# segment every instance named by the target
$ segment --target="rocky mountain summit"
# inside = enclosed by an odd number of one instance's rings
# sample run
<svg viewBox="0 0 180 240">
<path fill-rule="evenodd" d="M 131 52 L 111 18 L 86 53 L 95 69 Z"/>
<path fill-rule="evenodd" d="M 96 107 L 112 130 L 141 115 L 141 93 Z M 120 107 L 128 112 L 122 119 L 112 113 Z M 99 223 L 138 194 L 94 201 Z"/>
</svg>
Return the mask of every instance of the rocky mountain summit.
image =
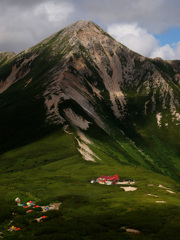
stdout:
<svg viewBox="0 0 180 240">
<path fill-rule="evenodd" d="M 21 145 L 40 137 L 57 128 L 70 129 L 76 134 L 79 151 L 85 159 L 95 161 L 100 158 L 87 146 L 92 143 L 88 138 L 88 136 L 102 142 L 110 139 L 118 150 L 126 160 L 119 159 L 126 164 L 138 164 L 175 177 L 179 177 L 178 171 L 180 167 L 178 162 L 180 145 L 178 140 L 180 123 L 180 61 L 164 61 L 160 59 L 150 59 L 137 54 L 115 40 L 99 26 L 90 21 L 77 21 L 31 48 L 24 51 L 17 55 L 0 53 L 0 137 L 1 151 Z"/>
</svg>

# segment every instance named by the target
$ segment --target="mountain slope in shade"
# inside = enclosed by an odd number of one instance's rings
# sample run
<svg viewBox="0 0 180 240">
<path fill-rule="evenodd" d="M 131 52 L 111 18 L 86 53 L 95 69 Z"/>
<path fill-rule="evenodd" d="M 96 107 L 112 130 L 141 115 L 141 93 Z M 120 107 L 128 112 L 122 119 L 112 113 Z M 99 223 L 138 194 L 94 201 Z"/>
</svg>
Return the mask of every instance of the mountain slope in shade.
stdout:
<svg viewBox="0 0 180 240">
<path fill-rule="evenodd" d="M 180 177 L 179 153 L 180 145 L 179 141 L 180 107 L 180 97 L 179 93 L 180 83 L 180 61 L 164 61 L 160 59 L 152 59 L 146 58 L 132 51 L 116 41 L 97 25 L 90 21 L 78 21 L 51 36 L 35 46 L 19 54 L 0 67 L 0 148 L 1 152 L 32 142 L 59 128 L 63 128 L 65 132 L 74 134 L 77 144 L 77 149 L 86 160 L 97 162 L 104 159 L 97 155 L 99 150 L 104 144 L 106 154 L 114 157 L 117 162 L 129 165 L 139 165 L 170 176 L 176 179 Z"/>
<path fill-rule="evenodd" d="M 0 52 L 0 66 L 1 66 L 9 61 L 13 58 L 14 58 L 16 54 L 12 52 Z"/>
</svg>

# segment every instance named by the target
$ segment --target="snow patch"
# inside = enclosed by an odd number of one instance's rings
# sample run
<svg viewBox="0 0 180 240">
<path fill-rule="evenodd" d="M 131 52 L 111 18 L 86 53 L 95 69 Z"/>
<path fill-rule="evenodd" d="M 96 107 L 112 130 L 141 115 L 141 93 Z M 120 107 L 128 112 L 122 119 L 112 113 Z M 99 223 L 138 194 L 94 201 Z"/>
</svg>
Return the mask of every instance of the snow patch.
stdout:
<svg viewBox="0 0 180 240">
<path fill-rule="evenodd" d="M 168 189 L 168 188 L 160 184 L 159 186 L 158 184 L 158 187 L 166 189 Z"/>
<path fill-rule="evenodd" d="M 81 132 L 78 128 L 76 131 L 81 140 L 87 144 L 92 144 L 92 142 Z"/>
<path fill-rule="evenodd" d="M 161 127 L 161 123 L 162 115 L 161 113 L 157 113 L 156 115 L 157 121 L 158 126 Z"/>
<path fill-rule="evenodd" d="M 124 229 L 126 232 L 134 234 L 141 234 L 141 231 L 137 230 L 138 229 L 134 229 L 123 227 L 119 228 L 122 229 Z"/>
<path fill-rule="evenodd" d="M 144 194 L 150 196 L 158 198 L 157 197 L 159 196 L 152 194 Z"/>
<path fill-rule="evenodd" d="M 126 191 L 134 191 L 138 189 L 135 187 L 127 186 L 129 187 L 119 187 L 122 188 Z"/>
<path fill-rule="evenodd" d="M 175 111 L 173 111 L 172 114 L 178 122 L 179 120 L 180 122 L 180 114 Z"/>
<path fill-rule="evenodd" d="M 123 182 L 118 182 L 115 184 L 126 185 L 132 185 L 136 183 L 133 181 L 125 181 Z"/>
<path fill-rule="evenodd" d="M 90 122 L 85 119 L 84 119 L 80 116 L 75 113 L 74 113 L 72 109 L 69 108 L 64 110 L 66 116 L 72 123 L 74 125 L 77 127 L 82 128 L 80 129 L 87 130 L 89 128 L 89 124 L 92 122 Z"/>
<path fill-rule="evenodd" d="M 136 229 L 132 229 L 128 228 L 124 230 L 126 230 L 126 232 L 134 234 L 140 234 L 142 233 L 138 230 Z"/>
<path fill-rule="evenodd" d="M 97 155 L 89 148 L 89 146 L 82 142 L 77 138 L 74 138 L 77 140 L 79 147 L 78 149 L 77 147 L 78 150 L 81 154 L 84 159 L 88 161 L 92 161 L 95 162 L 95 158 L 99 159 Z"/>
<path fill-rule="evenodd" d="M 175 192 L 174 192 L 170 189 L 162 185 L 158 185 L 158 187 L 165 189 L 166 191 L 172 194 L 175 194 Z"/>
<path fill-rule="evenodd" d="M 172 194 L 174 194 L 176 193 L 170 190 L 165 190 L 168 192 Z"/>
</svg>

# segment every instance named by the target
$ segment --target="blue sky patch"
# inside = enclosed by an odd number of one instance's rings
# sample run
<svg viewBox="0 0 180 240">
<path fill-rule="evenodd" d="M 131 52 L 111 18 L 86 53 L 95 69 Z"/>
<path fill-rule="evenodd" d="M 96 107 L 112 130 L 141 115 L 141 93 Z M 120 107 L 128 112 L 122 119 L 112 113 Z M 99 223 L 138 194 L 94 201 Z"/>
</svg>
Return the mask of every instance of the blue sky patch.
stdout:
<svg viewBox="0 0 180 240">
<path fill-rule="evenodd" d="M 180 41 L 180 28 L 174 27 L 171 28 L 166 32 L 162 34 L 158 35 L 155 35 L 155 36 L 160 42 L 160 46 L 163 46 L 167 44 L 172 45 L 170 44 L 176 43 Z"/>
</svg>

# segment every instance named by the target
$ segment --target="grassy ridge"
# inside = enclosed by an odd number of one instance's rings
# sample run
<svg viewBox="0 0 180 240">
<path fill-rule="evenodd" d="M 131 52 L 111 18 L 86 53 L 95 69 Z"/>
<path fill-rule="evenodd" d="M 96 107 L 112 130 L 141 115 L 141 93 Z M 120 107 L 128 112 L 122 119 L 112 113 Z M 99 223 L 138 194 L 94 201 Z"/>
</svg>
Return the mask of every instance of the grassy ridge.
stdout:
<svg viewBox="0 0 180 240">
<path fill-rule="evenodd" d="M 63 112 L 63 109 L 70 108 L 78 115 L 91 122 L 90 126 L 86 133 L 94 144 L 89 147 L 101 159 L 94 163 L 83 160 L 77 149 L 77 143 L 74 137 L 75 133 L 68 135 L 56 126 L 51 125 L 47 123 L 47 113 L 43 96 L 52 79 L 52 73 L 59 72 L 65 62 L 65 57 L 73 49 L 69 42 L 69 34 L 60 38 L 60 32 L 37 45 L 27 52 L 21 53 L 11 62 L 3 65 L 0 70 L 0 79 L 5 80 L 11 72 L 13 64 L 20 68 L 23 61 L 36 54 L 36 58 L 31 62 L 22 66 L 22 72 L 26 72 L 28 68 L 32 69 L 26 76 L 15 83 L 6 91 L 1 94 L 0 105 L 0 200 L 1 207 L 0 216 L 0 228 L 6 239 L 82 239 L 86 240 L 113 239 L 167 239 L 179 239 L 180 230 L 180 185 L 171 179 L 179 181 L 180 177 L 179 150 L 179 136 L 177 122 L 173 122 L 169 111 L 161 110 L 161 96 L 158 89 L 155 96 L 157 104 L 156 112 L 152 112 L 153 103 L 149 103 L 147 110 L 147 117 L 144 113 L 144 106 L 154 93 L 153 88 L 147 97 L 146 86 L 142 87 L 137 95 L 137 89 L 155 70 L 147 68 L 148 62 L 135 61 L 137 72 L 133 77 L 135 83 L 141 78 L 138 86 L 126 84 L 125 72 L 121 73 L 125 77 L 124 90 L 128 102 L 126 111 L 128 115 L 123 119 L 119 120 L 115 118 L 109 93 L 106 89 L 98 72 L 98 68 L 90 54 L 83 45 L 79 45 L 79 50 L 73 53 L 76 60 L 82 57 L 87 68 L 92 74 L 81 75 L 72 65 L 72 57 L 67 64 L 70 72 L 77 76 L 84 78 L 83 86 L 91 96 L 94 92 L 87 81 L 102 93 L 102 100 L 95 96 L 91 104 L 102 119 L 107 128 L 108 134 L 97 126 L 95 122 L 75 100 L 69 99 L 59 104 L 59 111 Z M 24 209 L 17 207 L 14 201 L 15 197 L 20 197 L 24 203 L 30 199 L 41 205 L 57 202 L 63 203 L 59 211 L 52 211 L 47 213 L 48 219 L 42 223 L 34 223 L 33 219 L 42 215 L 38 210 L 26 215 Z M 101 174 L 112 175 L 116 173 L 119 175 L 121 179 L 135 179 L 138 190 L 134 192 L 125 192 L 118 186 L 105 186 L 89 183 L 89 179 L 96 178 Z M 161 74 L 172 88 L 177 99 L 179 99 L 177 85 L 175 80 L 166 79 L 166 71 L 173 79 L 175 73 L 171 65 L 154 62 Z M 119 58 L 125 71 L 128 62 L 126 51 L 121 49 Z M 141 234 L 137 236 L 126 233 L 121 227 L 140 229 Z M 7 231 L 11 219 L 14 226 L 21 227 L 21 231 L 11 233 Z M 157 112 L 163 112 L 162 128 L 158 128 L 156 116 Z M 168 193 L 165 188 L 158 188 L 159 183 L 169 188 L 176 193 Z M 163 200 L 167 203 L 156 203 L 156 200 Z M 171 100 L 168 95 L 167 105 Z M 144 68 L 142 75 L 138 73 Z M 108 75 L 112 76 L 111 70 Z M 148 194 L 158 195 L 157 197 Z M 164 126 L 168 123 L 168 127 Z"/>
<path fill-rule="evenodd" d="M 115 237 L 119 239 L 178 239 L 180 232 L 180 221 L 179 217 L 180 209 L 180 189 L 179 185 L 167 177 L 152 172 L 141 167 L 122 165 L 101 149 L 93 148 L 96 153 L 101 155 L 102 160 L 94 163 L 83 160 L 76 149 L 76 143 L 73 135 L 67 135 L 60 130 L 36 142 L 1 155 L 0 202 L 3 210 L 0 214 L 0 227 L 7 239 L 102 239 L 112 239 Z M 35 223 L 30 221 L 43 213 L 36 211 L 29 214 L 25 214 L 25 210 L 16 207 L 14 200 L 18 195 L 24 202 L 31 199 L 40 204 L 47 204 L 51 202 L 61 202 L 63 203 L 59 211 L 51 211 L 47 212 L 48 219 L 42 223 Z M 131 192 L 125 192 L 117 186 L 108 186 L 96 184 L 90 184 L 89 180 L 103 174 L 111 175 L 116 173 L 119 175 L 121 179 L 135 179 L 136 183 L 137 191 Z M 140 230 L 143 233 L 138 236 L 126 233 L 120 228 L 124 226 Z M 18 232 L 7 232 L 8 224 L 11 219 L 14 221 L 12 225 L 21 227 L 22 230 Z M 161 184 L 176 192 L 176 194 L 170 194 L 165 189 L 157 187 Z M 156 200 L 163 200 L 167 202 L 163 204 L 155 203 Z M 157 198 L 145 194 L 157 194 Z M 12 212 L 18 213 L 13 217 Z M 154 186 L 148 186 L 148 184 L 154 184 Z"/>
</svg>

